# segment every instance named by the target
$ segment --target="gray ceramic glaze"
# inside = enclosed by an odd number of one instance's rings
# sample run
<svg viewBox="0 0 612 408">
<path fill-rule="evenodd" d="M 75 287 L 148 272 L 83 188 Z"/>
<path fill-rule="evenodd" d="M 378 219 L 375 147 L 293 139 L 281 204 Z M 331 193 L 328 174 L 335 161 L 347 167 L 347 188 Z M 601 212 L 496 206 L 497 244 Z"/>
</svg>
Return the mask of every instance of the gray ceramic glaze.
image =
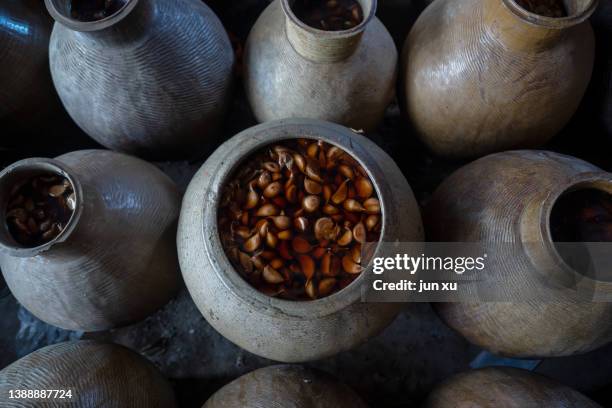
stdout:
<svg viewBox="0 0 612 408">
<path fill-rule="evenodd" d="M 275 0 L 262 14 L 251 31 L 245 49 L 245 85 L 248 98 L 255 115 L 260 122 L 286 118 L 304 117 L 331 121 L 356 129 L 372 129 L 382 120 L 386 107 L 393 101 L 397 71 L 397 51 L 390 35 L 380 21 L 375 17 L 376 0 L 360 0 L 365 16 L 363 23 L 349 30 L 334 32 L 317 30 L 302 23 L 291 11 L 290 0 Z"/>
<path fill-rule="evenodd" d="M 176 407 L 175 397 L 171 387 L 154 365 L 133 351 L 121 346 L 90 341 L 76 341 L 47 346 L 28 355 L 0 371 L 0 393 L 3 397 L 2 408 L 33 407 L 52 408 L 70 406 L 86 408 L 100 407 L 117 408 L 171 408 Z M 58 398 L 30 400 L 8 400 L 9 390 L 71 390 L 72 398 L 63 400 Z"/>
<path fill-rule="evenodd" d="M 213 327 L 232 342 L 257 355 L 282 362 L 300 362 L 323 358 L 351 348 L 376 335 L 392 322 L 399 310 L 398 304 L 385 304 L 361 303 L 361 284 L 373 273 L 368 268 L 352 285 L 329 297 L 310 302 L 294 302 L 268 297 L 252 287 L 235 271 L 223 250 L 217 228 L 217 209 L 222 187 L 239 164 L 253 152 L 283 139 L 303 137 L 320 139 L 340 147 L 357 159 L 370 175 L 377 190 L 383 211 L 383 226 L 381 240 L 387 242 L 401 241 L 413 242 L 422 240 L 422 226 L 418 207 L 409 184 L 391 158 L 372 142 L 344 127 L 326 122 L 304 119 L 293 119 L 266 123 L 246 130 L 224 143 L 206 162 L 191 182 L 184 200 L 179 223 L 178 244 L 182 273 L 190 293 L 200 311 Z"/>
<path fill-rule="evenodd" d="M 27 159 L 13 164 L 0 173 L 0 217 L 4 221 L 10 189 L 16 184 L 44 171 L 62 175 L 72 182 L 76 195 L 77 207 L 66 227 L 58 237 L 46 244 L 33 248 L 25 248 L 14 241 L 3 221 L 0 231 L 0 267 L 9 288 L 18 301 L 35 316 L 48 323 L 65 329 L 89 331 L 105 330 L 141 320 L 168 302 L 178 289 L 180 281 L 175 243 L 176 226 L 180 205 L 180 195 L 173 182 L 155 166 L 124 154 L 100 150 L 70 152 L 55 159 Z"/>
<path fill-rule="evenodd" d="M 50 43 L 50 61 L 53 80 L 66 109 L 81 128 L 94 139 L 108 148 L 150 158 L 165 159 L 192 157 L 205 150 L 214 142 L 229 100 L 234 56 L 227 34 L 217 17 L 204 3 L 198 0 L 128 0 L 125 6 L 115 14 L 104 19 L 92 22 L 83 22 L 69 18 L 69 0 L 46 0 L 47 6 L 56 21 Z"/>
<path fill-rule="evenodd" d="M 366 404 L 348 387 L 326 373 L 298 366 L 278 365 L 256 370 L 237 379 L 216 392 L 206 403 L 202 408 L 258 408 L 277 407 L 306 408 L 367 408 Z"/>
</svg>

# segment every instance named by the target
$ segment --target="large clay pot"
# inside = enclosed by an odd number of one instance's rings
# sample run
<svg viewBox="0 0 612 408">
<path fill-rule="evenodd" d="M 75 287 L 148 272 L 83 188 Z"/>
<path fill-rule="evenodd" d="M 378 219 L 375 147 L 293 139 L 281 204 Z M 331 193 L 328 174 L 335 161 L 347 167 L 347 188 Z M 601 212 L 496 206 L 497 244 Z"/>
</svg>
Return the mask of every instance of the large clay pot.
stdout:
<svg viewBox="0 0 612 408">
<path fill-rule="evenodd" d="M 350 285 L 336 294 L 314 301 L 290 301 L 270 297 L 260 292 L 247 283 L 232 266 L 223 249 L 217 223 L 217 207 L 222 188 L 238 164 L 255 151 L 278 141 L 303 137 L 317 139 L 336 145 L 357 159 L 369 173 L 381 201 L 383 216 L 381 242 L 417 242 L 422 240 L 422 226 L 418 207 L 410 186 L 392 159 L 371 141 L 339 125 L 307 119 L 296 119 L 271 122 L 245 130 L 222 145 L 206 162 L 189 185 L 181 212 L 178 237 L 179 258 L 184 278 L 190 293 L 200 311 L 212 326 L 230 341 L 255 354 L 274 360 L 286 362 L 299 362 L 323 358 L 351 348 L 376 335 L 393 321 L 399 310 L 398 304 L 361 303 L 361 286 L 371 275 L 371 269 L 367 269 Z"/>
<path fill-rule="evenodd" d="M 249 408 L 272 407 L 312 408 L 366 408 L 367 406 L 350 388 L 336 380 L 328 374 L 298 366 L 284 366 L 280 365 L 258 369 L 239 378 L 220 389 L 204 404 L 203 408 Z"/>
<path fill-rule="evenodd" d="M 250 33 L 245 50 L 245 80 L 246 92 L 256 118 L 261 122 L 286 118 L 303 117 L 331 121 L 356 129 L 373 129 L 382 119 L 386 108 L 394 97 L 397 66 L 397 51 L 390 35 L 382 24 L 375 16 L 377 0 L 358 0 L 364 11 L 364 19 L 362 23 L 350 30 L 332 32 L 314 29 L 298 19 L 292 10 L 293 0 L 275 0 L 262 14 Z"/>
<path fill-rule="evenodd" d="M 508 289 L 512 289 L 512 282 L 522 282 L 535 276 L 546 277 L 545 281 L 554 284 L 575 281 L 592 289 L 594 293 L 611 293 L 611 284 L 590 279 L 573 270 L 561 257 L 551 235 L 550 216 L 555 205 L 566 192 L 584 189 L 592 189 L 612 193 L 612 175 L 582 160 L 554 153 L 541 151 L 515 151 L 491 155 L 476 161 L 458 170 L 437 189 L 426 209 L 427 240 L 449 242 L 476 242 L 497 243 L 505 248 L 513 245 L 511 256 L 494 257 L 487 262 L 491 272 L 507 278 Z M 561 290 L 550 292 L 556 297 L 542 301 L 517 302 L 445 303 L 436 304 L 436 309 L 443 320 L 473 343 L 499 354 L 517 357 L 537 357 L 564 356 L 587 352 L 612 341 L 612 303 L 580 301 Z"/>
<path fill-rule="evenodd" d="M 574 407 L 587 408 L 601 408 L 599 405 L 577 391 L 547 378 L 524 370 L 506 367 L 491 367 L 458 374 L 433 390 L 423 408 L 454 408 L 458 407 L 483 408 L 495 408 L 499 407 L 510 408 Z"/>
<path fill-rule="evenodd" d="M 41 129 L 54 108 L 61 107 L 52 83 L 48 63 L 48 51 L 52 22 L 40 0 L 4 0 L 0 5 L 0 53 L 1 57 L 0 72 L 0 125 L 2 129 L 0 147 L 14 145 L 21 135 L 30 135 Z"/>
<path fill-rule="evenodd" d="M 587 87 L 592 73 L 594 56 L 594 40 L 592 30 L 587 20 L 596 8 L 597 0 L 566 0 L 570 16 L 565 18 L 545 17 L 528 12 L 517 4 L 517 0 L 436 0 L 421 15 L 408 36 L 403 52 L 402 86 L 407 114 L 423 142 L 434 152 L 443 156 L 460 158 L 481 156 L 486 154 L 515 148 L 536 147 L 546 142 L 562 129 L 576 110 Z"/>
<path fill-rule="evenodd" d="M 233 51 L 225 30 L 216 16 L 204 3 L 198 0 L 127 0 L 120 10 L 108 17 L 95 21 L 81 21 L 71 17 L 69 0 L 45 0 L 49 11 L 56 21 L 50 43 L 50 61 L 53 80 L 64 105 L 77 124 L 94 139 L 108 148 L 156 159 L 172 159 L 197 155 L 214 142 L 228 103 L 234 58 Z"/>
<path fill-rule="evenodd" d="M 156 167 L 141 160 L 123 154 L 99 150 L 71 152 L 55 159 L 26 159 L 9 166 L 0 175 L 1 216 L 4 220 L 10 191 L 13 187 L 37 174 L 50 173 L 61 175 L 73 183 L 76 199 L 76 208 L 63 231 L 54 239 L 43 245 L 31 248 L 21 245 L 13 238 L 4 221 L 0 231 L 0 267 L 10 289 L 18 301 L 35 316 L 48 323 L 65 329 L 91 331 L 105 330 L 140 320 L 167 303 L 179 288 L 180 280 L 175 243 L 175 236 L 180 204 L 180 196 L 173 182 Z"/>
<path fill-rule="evenodd" d="M 139 408 L 169 408 L 176 407 L 175 397 L 170 385 L 150 362 L 127 348 L 121 346 L 90 341 L 78 341 L 57 344 L 40 349 L 19 360 L 0 371 L 0 393 L 3 399 L 2 406 L 8 408 L 30 406 L 59 407 L 70 405 L 81 407 L 94 407 L 101 406 L 116 408 L 130 407 Z M 49 398 L 9 399 L 9 390 L 61 390 L 71 392 L 71 398 L 60 399 L 53 396 Z"/>
</svg>

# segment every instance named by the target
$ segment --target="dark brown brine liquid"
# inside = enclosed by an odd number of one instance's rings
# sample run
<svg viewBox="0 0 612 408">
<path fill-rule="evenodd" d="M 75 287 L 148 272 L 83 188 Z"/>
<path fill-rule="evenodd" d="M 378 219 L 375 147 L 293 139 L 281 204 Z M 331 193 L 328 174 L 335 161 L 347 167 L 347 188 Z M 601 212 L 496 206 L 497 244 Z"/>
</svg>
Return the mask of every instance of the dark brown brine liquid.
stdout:
<svg viewBox="0 0 612 408">
<path fill-rule="evenodd" d="M 292 9 L 296 16 L 304 23 L 316 29 L 330 31 L 341 31 L 350 29 L 360 24 L 363 20 L 363 11 L 361 5 L 355 0 L 296 0 L 293 4 Z"/>
<path fill-rule="evenodd" d="M 36 176 L 13 188 L 6 211 L 5 220 L 11 235 L 19 244 L 29 248 L 40 246 L 54 239 L 61 233 L 68 223 L 76 206 L 76 199 L 72 185 L 66 178 L 50 173 Z"/>
<path fill-rule="evenodd" d="M 564 4 L 563 0 L 516 0 L 518 5 L 522 7 L 528 11 L 542 16 L 558 18 L 567 17 L 568 15 L 566 8 Z"/>
<path fill-rule="evenodd" d="M 103 19 L 112 15 L 119 11 L 124 6 L 128 0 L 72 0 L 70 12 L 72 17 L 81 21 L 95 21 Z"/>
<path fill-rule="evenodd" d="M 555 242 L 612 242 L 612 195 L 596 189 L 585 189 L 571 192 L 563 195 L 554 206 L 550 222 L 552 237 Z"/>
</svg>

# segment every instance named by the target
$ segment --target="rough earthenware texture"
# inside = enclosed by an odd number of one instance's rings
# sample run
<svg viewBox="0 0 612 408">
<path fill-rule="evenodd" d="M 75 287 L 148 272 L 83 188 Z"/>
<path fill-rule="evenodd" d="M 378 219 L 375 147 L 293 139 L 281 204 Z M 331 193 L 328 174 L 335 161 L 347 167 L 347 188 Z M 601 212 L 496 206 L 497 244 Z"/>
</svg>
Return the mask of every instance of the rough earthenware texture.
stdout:
<svg viewBox="0 0 612 408">
<path fill-rule="evenodd" d="M 348 387 L 326 373 L 297 366 L 280 365 L 258 369 L 235 380 L 218 391 L 204 404 L 203 408 L 260 408 L 277 407 L 306 408 L 367 408 L 366 404 Z"/>
<path fill-rule="evenodd" d="M 244 281 L 232 267 L 222 248 L 217 227 L 217 208 L 222 186 L 236 166 L 251 153 L 280 140 L 301 137 L 317 138 L 340 147 L 355 157 L 369 173 L 377 189 L 383 211 L 382 242 L 417 242 L 422 240 L 422 226 L 418 207 L 410 187 L 398 168 L 389 156 L 369 140 L 341 126 L 325 122 L 303 119 L 296 119 L 268 123 L 248 129 L 226 142 L 210 157 L 191 182 L 184 199 L 179 225 L 178 242 L 180 264 L 187 287 L 199 310 L 213 327 L 232 342 L 257 355 L 282 362 L 301 362 L 323 358 L 351 348 L 374 336 L 392 322 L 401 307 L 396 304 L 373 304 L 360 302 L 362 288 L 360 282 L 366 281 L 372 270 L 367 269 L 358 280 L 344 290 L 329 297 L 310 302 L 293 302 L 269 297 L 259 292 Z"/>
<path fill-rule="evenodd" d="M 61 106 L 51 80 L 48 62 L 48 49 L 53 20 L 47 14 L 43 4 L 37 0 L 3 0 L 0 5 L 0 85 L 0 121 L 3 130 L 0 139 L 0 146 L 4 147 L 15 144 L 19 140 L 4 140 L 12 133 L 13 135 L 30 134 L 43 124 L 52 110 Z"/>
<path fill-rule="evenodd" d="M 86 408 L 100 407 L 119 408 L 129 407 L 140 408 L 169 408 L 176 407 L 175 397 L 170 385 L 150 362 L 132 351 L 122 346 L 100 343 L 92 341 L 78 341 L 57 344 L 40 349 L 19 360 L 0 371 L 0 397 L 3 407 L 10 408 L 38 406 L 51 408 L 69 406 L 76 406 Z M 69 400 L 8 400 L 9 390 L 71 390 L 73 397 Z"/>
<path fill-rule="evenodd" d="M 393 101 L 397 71 L 397 51 L 390 35 L 380 21 L 374 17 L 367 23 L 356 50 L 349 57 L 333 62 L 322 62 L 306 58 L 297 52 L 287 37 L 286 31 L 291 22 L 287 22 L 287 17 L 281 6 L 281 0 L 276 0 L 264 11 L 250 33 L 245 50 L 245 84 L 247 96 L 256 118 L 261 122 L 278 119 L 302 117 L 331 121 L 356 129 L 372 129 L 382 120 L 386 107 Z M 327 41 L 324 39 L 314 47 L 314 52 Z M 339 52 L 344 52 L 341 46 Z"/>
<path fill-rule="evenodd" d="M 85 23 L 72 20 L 55 24 L 50 45 L 50 61 L 53 80 L 64 105 L 72 117 L 85 132 L 105 147 L 149 158 L 166 159 L 193 157 L 214 143 L 229 100 L 234 56 L 230 41 L 220 21 L 204 3 L 198 0 L 130 0 L 127 5 L 137 2 L 130 14 L 106 28 L 100 28 L 100 22 Z M 47 0 L 49 10 L 57 9 L 55 17 L 62 14 L 62 4 L 69 0 Z M 63 24 L 75 25 L 70 28 Z"/>
<path fill-rule="evenodd" d="M 5 279 L 12 293 L 23 306 L 43 321 L 65 329 L 91 331 L 106 330 L 140 320 L 164 305 L 176 292 L 181 282 L 175 244 L 176 227 L 180 206 L 180 195 L 172 181 L 153 165 L 123 154 L 99 150 L 71 152 L 55 159 L 28 159 L 10 166 L 0 174 L 0 188 L 4 198 L 11 182 L 45 168 L 66 175 L 76 183 L 77 209 L 63 233 L 47 245 L 31 249 L 20 248 L 4 230 L 0 232 L 0 265 Z M 5 206 L 0 211 L 4 220 Z"/>
<path fill-rule="evenodd" d="M 550 212 L 555 201 L 563 192 L 582 186 L 590 186 L 612 192 L 612 175 L 584 161 L 567 156 L 543 151 L 514 151 L 487 156 L 460 169 L 447 179 L 436 191 L 426 209 L 425 223 L 428 240 L 446 242 L 485 242 L 517 245 L 512 257 L 489 260 L 488 266 L 496 273 L 521 280 L 525 277 L 542 276 L 550 282 L 556 279 L 576 278 L 555 251 L 550 235 L 549 222 Z M 442 319 L 470 341 L 495 353 L 515 357 L 537 357 L 564 356 L 587 352 L 612 341 L 612 304 L 603 302 L 584 302 L 568 298 L 564 291 L 559 291 L 552 300 L 518 303 L 442 303 L 434 305 Z M 594 291 L 611 289 L 603 282 L 591 281 L 580 275 L 583 284 L 594 284 Z"/>
<path fill-rule="evenodd" d="M 424 408 L 540 408 L 547 407 L 570 408 L 574 407 L 587 408 L 602 408 L 598 404 L 573 389 L 542 376 L 520 369 L 505 367 L 491 367 L 459 374 L 453 377 L 435 389 L 424 404 Z"/>
<path fill-rule="evenodd" d="M 572 8 L 579 11 L 570 19 L 556 19 L 540 17 L 526 12 L 510 10 L 510 6 L 517 7 L 514 0 L 435 0 L 421 15 L 412 29 L 405 44 L 402 57 L 402 90 L 407 114 L 423 142 L 435 153 L 443 156 L 466 158 L 516 148 L 528 148 L 542 145 L 562 129 L 577 109 L 591 77 L 594 57 L 594 36 L 588 21 L 584 21 L 592 12 L 597 0 L 571 0 Z"/>
</svg>

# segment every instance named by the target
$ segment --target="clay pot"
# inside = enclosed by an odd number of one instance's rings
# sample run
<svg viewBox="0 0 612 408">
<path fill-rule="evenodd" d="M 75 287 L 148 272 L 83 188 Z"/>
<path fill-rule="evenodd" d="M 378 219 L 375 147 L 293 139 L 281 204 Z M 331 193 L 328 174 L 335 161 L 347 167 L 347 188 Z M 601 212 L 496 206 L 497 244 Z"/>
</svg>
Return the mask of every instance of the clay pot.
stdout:
<svg viewBox="0 0 612 408">
<path fill-rule="evenodd" d="M 4 397 L 3 407 L 9 408 L 26 406 L 24 400 L 8 400 L 9 390 L 70 390 L 72 395 L 71 399 L 64 399 L 68 405 L 83 407 L 103 406 L 115 408 L 126 407 L 150 407 L 169 408 L 177 406 L 171 386 L 151 363 L 139 355 L 122 346 L 100 343 L 92 341 L 76 341 L 47 346 L 32 353 L 0 371 L 0 394 Z M 38 399 L 40 406 L 56 407 L 64 405 L 61 399 L 53 399 L 44 404 Z"/>
<path fill-rule="evenodd" d="M 43 4 L 38 0 L 3 0 L 0 5 L 0 53 L 2 60 L 0 67 L 0 123 L 2 127 L 2 136 L 0 140 L 0 146 L 5 147 L 15 144 L 22 135 L 30 135 L 40 129 L 53 110 L 61 106 L 51 80 L 48 63 L 48 55 L 49 39 L 52 27 L 52 21 L 47 14 Z"/>
<path fill-rule="evenodd" d="M 70 16 L 70 0 L 45 0 L 49 11 L 56 21 L 50 44 L 50 61 L 53 80 L 66 109 L 81 128 L 95 140 L 108 148 L 156 159 L 169 159 L 193 157 L 214 143 L 228 103 L 234 58 L 233 51 L 225 30 L 213 12 L 200 0 L 127 0 L 119 11 L 101 20 L 84 22 Z"/>
<path fill-rule="evenodd" d="M 220 389 L 204 404 L 203 408 L 248 408 L 271 407 L 313 408 L 364 408 L 368 407 L 351 389 L 326 373 L 297 366 L 277 365 L 256 370 L 239 378 Z"/>
<path fill-rule="evenodd" d="M 591 408 L 601 408 L 599 405 L 577 391 L 540 375 L 524 370 L 506 367 L 490 367 L 458 374 L 439 386 L 433 391 L 424 405 L 425 408 L 451 408 L 459 407 L 482 408 L 495 408 L 499 407 L 510 408 L 570 407 Z"/>
<path fill-rule="evenodd" d="M 566 0 L 570 16 L 565 18 L 545 17 L 528 12 L 517 4 L 516 0 L 436 0 L 420 16 L 408 37 L 403 51 L 402 88 L 407 113 L 422 141 L 436 154 L 456 158 L 478 157 L 490 153 L 515 148 L 536 147 L 548 141 L 563 128 L 576 110 L 587 87 L 592 73 L 594 56 L 594 40 L 592 30 L 587 20 L 597 6 L 597 0 Z"/>
<path fill-rule="evenodd" d="M 397 51 L 390 35 L 382 24 L 375 16 L 377 0 L 358 0 L 364 12 L 364 21 L 353 29 L 332 32 L 314 29 L 298 19 L 292 10 L 293 0 L 276 0 L 262 14 L 251 31 L 245 48 L 245 84 L 247 96 L 257 120 L 263 122 L 277 119 L 303 117 L 331 121 L 356 129 L 372 129 L 382 120 L 386 107 L 393 101 L 396 79 Z"/>
<path fill-rule="evenodd" d="M 491 155 L 476 161 L 458 170 L 437 189 L 426 209 L 427 240 L 444 242 L 488 242 L 513 248 L 510 256 L 495 256 L 487 264 L 490 272 L 509 277 L 519 285 L 527 279 L 539 277 L 550 283 L 577 282 L 592 291 L 594 297 L 599 293 L 611 293 L 612 288 L 610 282 L 597 281 L 575 271 L 565 262 L 559 253 L 551 235 L 550 219 L 552 210 L 564 193 L 577 190 L 590 189 L 612 193 L 612 175 L 582 160 L 546 151 L 514 151 Z M 442 303 L 434 305 L 442 319 L 471 342 L 498 354 L 516 357 L 540 357 L 563 356 L 587 352 L 612 341 L 612 303 L 578 301 L 563 290 L 545 289 L 555 297 L 544 301 L 533 301 L 521 303 L 500 302 L 476 303 Z M 507 281 L 507 289 L 512 290 L 512 282 Z M 540 280 L 533 284 L 544 285 Z"/>
<path fill-rule="evenodd" d="M 230 341 L 257 355 L 282 362 L 299 362 L 323 358 L 351 348 L 376 335 L 393 321 L 399 310 L 399 304 L 361 303 L 361 286 L 371 275 L 371 269 L 367 269 L 349 286 L 331 296 L 313 301 L 290 301 L 270 297 L 260 292 L 247 283 L 232 266 L 223 249 L 218 231 L 217 208 L 221 190 L 239 163 L 256 151 L 275 142 L 302 137 L 319 139 L 338 146 L 357 159 L 370 175 L 381 202 L 383 212 L 381 242 L 417 242 L 422 240 L 422 228 L 418 206 L 408 183 L 392 159 L 371 141 L 339 125 L 307 119 L 293 119 L 266 123 L 246 130 L 226 142 L 209 158 L 190 183 L 184 200 L 179 223 L 178 244 L 180 265 L 189 291 L 200 311 L 212 326 Z M 374 256 L 380 252 L 378 247 Z"/>
<path fill-rule="evenodd" d="M 176 225 L 179 213 L 180 196 L 173 182 L 157 168 L 141 160 L 123 154 L 99 150 L 71 152 L 55 159 L 26 159 L 13 164 L 0 173 L 1 218 L 5 219 L 9 193 L 13 187 L 35 175 L 43 173 L 58 174 L 68 179 L 75 188 L 76 208 L 65 228 L 56 238 L 41 246 L 30 248 L 16 242 L 3 220 L 0 230 L 0 266 L 5 279 L 14 296 L 24 307 L 41 320 L 64 329 L 90 331 L 106 330 L 140 320 L 167 303 L 178 289 L 180 282 L 175 244 Z"/>
</svg>

